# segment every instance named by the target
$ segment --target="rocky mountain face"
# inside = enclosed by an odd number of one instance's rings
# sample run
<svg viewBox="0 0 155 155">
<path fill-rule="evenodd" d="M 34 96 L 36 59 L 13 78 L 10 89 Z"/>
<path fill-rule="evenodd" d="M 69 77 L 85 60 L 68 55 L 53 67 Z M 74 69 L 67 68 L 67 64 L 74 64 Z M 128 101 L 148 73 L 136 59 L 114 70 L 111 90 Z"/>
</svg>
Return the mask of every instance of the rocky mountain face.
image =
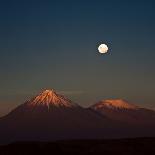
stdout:
<svg viewBox="0 0 155 155">
<path fill-rule="evenodd" d="M 64 96 L 57 93 L 53 90 L 46 90 L 42 92 L 38 95 L 30 100 L 26 102 L 26 104 L 33 107 L 40 106 L 44 106 L 48 108 L 48 110 L 53 107 L 55 106 L 56 107 L 67 107 L 69 108 L 78 107 L 78 105 L 74 103 L 70 100 L 65 97 Z"/>
</svg>

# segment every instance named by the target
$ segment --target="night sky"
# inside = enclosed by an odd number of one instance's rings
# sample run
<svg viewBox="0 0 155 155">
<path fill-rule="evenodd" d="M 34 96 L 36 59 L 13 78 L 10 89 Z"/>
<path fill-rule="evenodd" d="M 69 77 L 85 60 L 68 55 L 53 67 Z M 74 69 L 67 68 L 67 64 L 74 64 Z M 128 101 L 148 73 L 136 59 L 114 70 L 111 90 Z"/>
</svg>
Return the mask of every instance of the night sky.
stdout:
<svg viewBox="0 0 155 155">
<path fill-rule="evenodd" d="M 54 89 L 68 97 L 83 106 L 88 106 L 101 99 L 105 99 L 122 98 L 142 106 L 155 109 L 155 37 L 155 4 L 154 0 L 133 0 L 127 1 L 123 0 L 93 1 L 80 0 L 74 1 L 65 0 L 33 1 L 15 1 L 1 0 L 0 5 L 0 96 L 0 115 L 3 115 L 32 96 L 45 89 Z M 100 43 L 106 43 L 109 47 L 109 52 L 106 54 L 100 54 L 97 49 Z"/>
</svg>

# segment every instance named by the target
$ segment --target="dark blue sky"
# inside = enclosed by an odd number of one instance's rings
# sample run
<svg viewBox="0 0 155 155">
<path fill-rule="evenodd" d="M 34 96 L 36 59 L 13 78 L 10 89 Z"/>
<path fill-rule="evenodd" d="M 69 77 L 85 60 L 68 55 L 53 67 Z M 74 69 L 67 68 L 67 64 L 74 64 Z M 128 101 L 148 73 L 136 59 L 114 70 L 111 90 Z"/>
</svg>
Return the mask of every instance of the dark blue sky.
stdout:
<svg viewBox="0 0 155 155">
<path fill-rule="evenodd" d="M 83 106 L 87 106 L 100 99 L 115 98 L 123 98 L 136 103 L 142 106 L 155 108 L 155 99 L 154 95 L 155 89 L 155 10 L 155 2 L 150 0 L 140 1 L 136 0 L 124 1 L 126 0 L 118 1 L 112 0 L 106 1 L 102 0 L 86 1 L 82 0 L 74 1 L 64 1 L 60 0 L 54 1 L 12 1 L 6 0 L 0 2 L 0 72 L 0 114 L 4 114 L 10 109 L 18 104 L 20 104 L 26 99 L 44 89 L 51 88 L 58 90 Z M 98 45 L 103 42 L 109 46 L 109 53 L 104 55 L 99 54 L 97 50 Z"/>
</svg>

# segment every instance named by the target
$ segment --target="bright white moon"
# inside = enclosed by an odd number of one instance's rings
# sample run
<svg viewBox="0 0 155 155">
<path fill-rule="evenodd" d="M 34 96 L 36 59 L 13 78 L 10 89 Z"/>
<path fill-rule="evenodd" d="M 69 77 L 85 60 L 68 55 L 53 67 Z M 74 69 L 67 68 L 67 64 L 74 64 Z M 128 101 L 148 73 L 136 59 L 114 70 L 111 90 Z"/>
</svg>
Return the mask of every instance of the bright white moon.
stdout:
<svg viewBox="0 0 155 155">
<path fill-rule="evenodd" d="M 108 46 L 105 44 L 101 44 L 98 48 L 99 52 L 103 54 L 103 53 L 107 53 L 108 51 Z"/>
</svg>

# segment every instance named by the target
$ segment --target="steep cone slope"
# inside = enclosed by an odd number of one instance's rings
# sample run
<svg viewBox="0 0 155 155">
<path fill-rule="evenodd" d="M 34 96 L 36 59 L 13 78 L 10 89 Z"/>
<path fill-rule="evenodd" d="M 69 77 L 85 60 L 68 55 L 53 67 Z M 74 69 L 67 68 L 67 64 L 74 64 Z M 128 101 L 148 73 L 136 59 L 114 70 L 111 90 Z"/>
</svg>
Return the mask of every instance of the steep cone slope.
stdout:
<svg viewBox="0 0 155 155">
<path fill-rule="evenodd" d="M 79 105 L 77 105 L 70 100 L 65 97 L 64 96 L 57 93 L 53 90 L 46 90 L 44 91 L 29 101 L 27 101 L 27 104 L 30 106 L 45 106 L 49 109 L 51 106 L 60 107 L 75 107 Z"/>
<path fill-rule="evenodd" d="M 99 102 L 92 106 L 91 105 L 91 109 L 92 109 L 99 113 L 104 115 L 111 119 L 120 121 L 126 123 L 137 125 L 137 126 L 142 125 L 155 125 L 155 111 L 150 110 L 136 106 L 135 105 L 128 102 L 124 100 L 120 99 L 115 99 L 113 100 L 103 100 Z"/>
<path fill-rule="evenodd" d="M 65 97 L 59 94 L 52 90 L 46 90 L 41 93 L 23 104 L 19 106 L 11 112 L 6 116 L 0 119 L 0 137 L 1 137 L 0 141 L 4 142 L 30 140 L 50 140 L 63 139 L 86 138 L 95 138 L 99 137 L 101 138 L 108 135 L 113 136 L 113 125 L 112 121 L 103 116 L 102 116 L 95 112 L 90 109 L 85 109 L 74 103 Z"/>
</svg>

